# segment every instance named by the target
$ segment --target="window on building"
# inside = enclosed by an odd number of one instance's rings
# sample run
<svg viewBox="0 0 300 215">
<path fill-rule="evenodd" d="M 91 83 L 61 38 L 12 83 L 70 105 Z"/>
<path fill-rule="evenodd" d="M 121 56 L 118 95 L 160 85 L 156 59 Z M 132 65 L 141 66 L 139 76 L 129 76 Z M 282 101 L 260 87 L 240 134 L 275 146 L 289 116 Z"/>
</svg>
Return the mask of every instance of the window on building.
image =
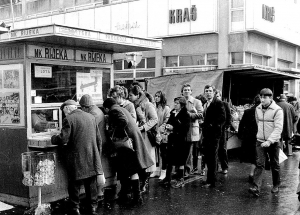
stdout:
<svg viewBox="0 0 300 215">
<path fill-rule="evenodd" d="M 231 0 L 231 8 L 239 8 L 244 7 L 244 0 Z"/>
<path fill-rule="evenodd" d="M 155 58 L 153 57 L 151 58 L 147 58 L 147 68 L 155 68 Z"/>
<path fill-rule="evenodd" d="M 184 56 L 180 56 L 179 59 L 179 66 L 186 66 L 201 65 L 205 65 L 205 54 L 201 54 L 203 55 L 198 55 Z"/>
<path fill-rule="evenodd" d="M 86 4 L 88 4 L 92 2 L 91 0 L 76 0 L 75 2 L 76 6 Z"/>
<path fill-rule="evenodd" d="M 179 66 L 178 61 L 178 56 L 169 56 L 167 57 L 166 58 L 166 67 L 177 67 Z"/>
<path fill-rule="evenodd" d="M 218 65 L 218 54 L 207 54 L 207 65 Z"/>
<path fill-rule="evenodd" d="M 252 54 L 252 63 L 255 64 L 262 65 L 262 56 Z"/>
<path fill-rule="evenodd" d="M 55 10 L 59 8 L 59 1 L 55 0 L 26 0 L 26 11 L 27 15 L 29 15 L 46 12 L 48 11 Z"/>
<path fill-rule="evenodd" d="M 251 64 L 251 53 L 246 52 L 245 55 L 245 63 L 247 64 Z"/>
<path fill-rule="evenodd" d="M 231 22 L 243 22 L 244 20 L 244 11 L 242 10 L 235 10 L 237 11 L 232 11 L 231 14 Z"/>
<path fill-rule="evenodd" d="M 291 62 L 279 59 L 278 60 L 278 66 L 276 67 L 281 68 L 290 68 L 291 64 Z"/>
<path fill-rule="evenodd" d="M 145 68 L 145 59 L 144 57 L 136 67 L 137 68 Z"/>
<path fill-rule="evenodd" d="M 0 20 L 11 19 L 12 17 L 12 12 L 10 2 L 11 1 L 7 1 L 3 0 L 5 1 L 0 1 Z M 18 1 L 14 4 L 13 3 L 14 17 L 21 17 L 22 15 L 22 3 Z"/>
<path fill-rule="evenodd" d="M 259 55 L 247 52 L 245 54 L 245 63 L 248 64 L 255 64 L 267 66 L 269 65 L 269 57 L 267 56 Z"/>
<path fill-rule="evenodd" d="M 114 60 L 113 62 L 114 66 L 114 70 L 122 70 L 123 68 L 123 60 Z"/>
<path fill-rule="evenodd" d="M 243 52 L 234 52 L 232 53 L 231 54 L 231 64 L 243 64 Z"/>
<path fill-rule="evenodd" d="M 297 69 L 300 69 L 300 63 L 297 64 Z"/>
</svg>

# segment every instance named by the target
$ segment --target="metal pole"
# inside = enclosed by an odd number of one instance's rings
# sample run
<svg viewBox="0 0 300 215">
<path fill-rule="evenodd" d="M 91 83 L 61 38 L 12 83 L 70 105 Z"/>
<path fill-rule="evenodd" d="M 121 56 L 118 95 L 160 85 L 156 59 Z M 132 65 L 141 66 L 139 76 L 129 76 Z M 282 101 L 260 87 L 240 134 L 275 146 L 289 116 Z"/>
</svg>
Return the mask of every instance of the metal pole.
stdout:
<svg viewBox="0 0 300 215">
<path fill-rule="evenodd" d="M 12 26 L 14 30 L 14 13 L 12 0 L 10 0 L 11 7 L 12 17 Z"/>
<path fill-rule="evenodd" d="M 133 59 L 134 66 L 133 73 L 133 81 L 136 81 L 136 55 L 134 52 Z"/>
</svg>

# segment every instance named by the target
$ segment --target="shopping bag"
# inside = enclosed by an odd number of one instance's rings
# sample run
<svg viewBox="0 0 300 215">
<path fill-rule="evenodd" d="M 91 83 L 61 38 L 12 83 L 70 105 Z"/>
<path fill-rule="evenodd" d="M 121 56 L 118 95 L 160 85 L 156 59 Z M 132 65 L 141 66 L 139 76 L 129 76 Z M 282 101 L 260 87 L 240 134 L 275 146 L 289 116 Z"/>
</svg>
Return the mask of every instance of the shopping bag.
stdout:
<svg viewBox="0 0 300 215">
<path fill-rule="evenodd" d="M 281 163 L 287 159 L 287 157 L 282 150 L 281 148 L 279 151 L 279 163 Z"/>
</svg>

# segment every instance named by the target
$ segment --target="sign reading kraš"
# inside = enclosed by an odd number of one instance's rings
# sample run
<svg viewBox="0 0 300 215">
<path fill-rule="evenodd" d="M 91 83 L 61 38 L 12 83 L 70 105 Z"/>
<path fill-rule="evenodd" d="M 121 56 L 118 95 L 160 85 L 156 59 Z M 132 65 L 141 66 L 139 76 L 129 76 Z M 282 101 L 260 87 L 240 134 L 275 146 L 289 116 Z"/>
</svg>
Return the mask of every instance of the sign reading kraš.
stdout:
<svg viewBox="0 0 300 215">
<path fill-rule="evenodd" d="M 262 18 L 268 21 L 273 22 L 275 21 L 275 11 L 274 7 L 270 7 L 263 4 L 262 7 Z"/>
<path fill-rule="evenodd" d="M 173 10 L 169 10 L 169 23 L 172 24 L 176 22 L 177 23 L 187 22 L 192 21 L 196 21 L 197 17 L 197 10 L 196 5 L 192 5 L 192 6 L 189 11 L 189 8 L 179 9 Z"/>
</svg>

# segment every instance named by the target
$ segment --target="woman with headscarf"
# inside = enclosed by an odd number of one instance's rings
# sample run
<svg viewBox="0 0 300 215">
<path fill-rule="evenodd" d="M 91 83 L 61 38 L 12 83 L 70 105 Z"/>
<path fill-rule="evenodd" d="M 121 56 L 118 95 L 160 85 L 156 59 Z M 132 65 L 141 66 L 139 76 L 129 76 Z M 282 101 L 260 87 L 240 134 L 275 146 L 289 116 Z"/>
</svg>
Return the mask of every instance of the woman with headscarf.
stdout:
<svg viewBox="0 0 300 215">
<path fill-rule="evenodd" d="M 141 182 L 141 192 L 145 192 L 148 185 L 149 175 L 150 177 L 151 172 L 155 171 L 156 167 L 155 147 L 152 145 L 149 139 L 147 132 L 148 131 L 152 128 L 157 125 L 158 121 L 158 119 L 154 104 L 150 102 L 143 91 L 139 86 L 136 85 L 129 88 L 129 100 L 134 103 L 137 115 L 137 121 L 139 128 L 142 133 L 146 147 L 154 163 L 154 165 L 150 167 L 145 171 L 147 172 L 141 171 L 139 175 Z"/>
<path fill-rule="evenodd" d="M 251 183 L 253 182 L 253 178 L 254 172 L 256 165 L 256 135 L 258 131 L 255 115 L 255 110 L 257 106 L 261 103 L 259 94 L 254 99 L 252 107 L 246 110 L 245 110 L 239 125 L 238 132 L 238 136 L 242 143 L 241 146 L 241 154 L 240 158 L 241 162 L 250 163 L 251 167 L 249 175 L 249 182 Z"/>
</svg>

